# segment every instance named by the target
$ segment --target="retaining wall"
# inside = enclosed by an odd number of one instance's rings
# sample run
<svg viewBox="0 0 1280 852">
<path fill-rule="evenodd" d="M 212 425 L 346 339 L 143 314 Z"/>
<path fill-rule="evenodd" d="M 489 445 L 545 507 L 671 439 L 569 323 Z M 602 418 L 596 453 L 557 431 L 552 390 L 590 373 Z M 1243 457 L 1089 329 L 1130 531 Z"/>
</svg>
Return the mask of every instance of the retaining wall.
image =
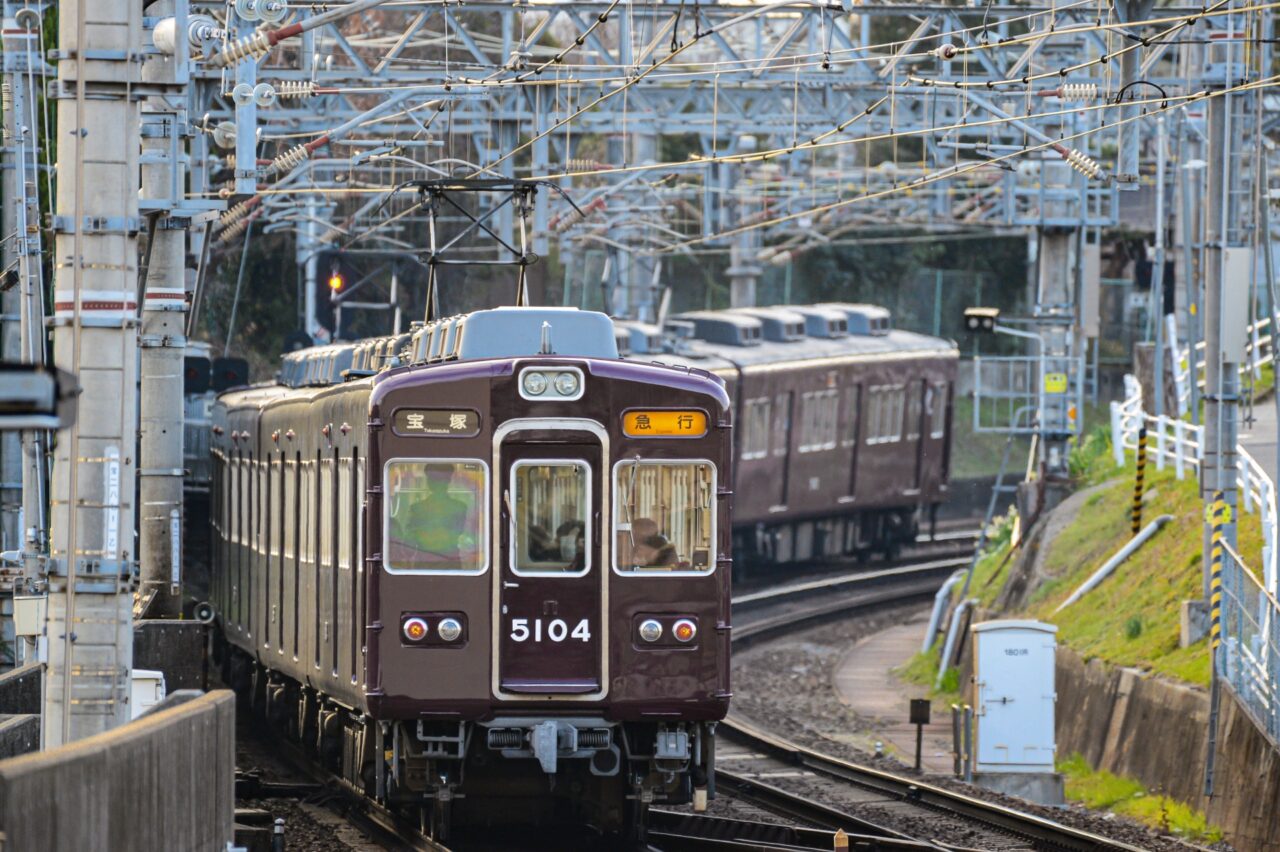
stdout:
<svg viewBox="0 0 1280 852">
<path fill-rule="evenodd" d="M 226 690 L 209 693 L 174 707 L 159 710 L 117 729 L 50 751 L 0 761 L 0 849 L 27 852 L 50 852 L 73 849 L 77 852 L 222 852 L 233 836 L 234 792 L 234 733 L 235 703 L 233 694 Z"/>
<path fill-rule="evenodd" d="M 1207 752 L 1208 693 L 1196 688 L 1146 676 L 1135 670 L 1107 666 L 1096 660 L 1086 662 L 1070 649 L 1060 647 L 1057 656 L 1057 744 L 1059 757 L 1080 752 L 1093 767 L 1138 779 L 1152 792 L 1158 791 L 1203 810 L 1211 823 L 1220 827 L 1238 852 L 1260 852 L 1280 849 L 1280 814 L 1273 804 L 1280 800 L 1280 751 L 1253 723 L 1229 689 L 1223 688 L 1219 725 L 1214 797 L 1207 799 L 1203 794 L 1204 765 Z"/>
</svg>

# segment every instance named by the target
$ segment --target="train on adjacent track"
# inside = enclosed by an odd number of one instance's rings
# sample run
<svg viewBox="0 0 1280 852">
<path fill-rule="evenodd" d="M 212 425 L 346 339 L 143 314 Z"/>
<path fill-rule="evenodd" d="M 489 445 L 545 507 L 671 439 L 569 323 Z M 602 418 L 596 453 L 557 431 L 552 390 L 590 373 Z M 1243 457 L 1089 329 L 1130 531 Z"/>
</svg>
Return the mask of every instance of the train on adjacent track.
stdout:
<svg viewBox="0 0 1280 852">
<path fill-rule="evenodd" d="M 222 393 L 211 411 L 213 596 L 224 676 L 279 728 L 308 746 L 350 785 L 392 807 L 416 811 L 433 837 L 444 838 L 453 822 L 566 820 L 622 835 L 642 833 L 649 804 L 701 802 L 714 791 L 714 727 L 729 703 L 731 407 L 723 382 L 702 369 L 619 360 L 614 327 L 603 313 L 524 307 L 482 311 L 425 324 L 395 345 L 379 342 L 384 361 L 371 370 L 372 347 L 323 347 L 288 356 L 284 382 Z"/>
<path fill-rule="evenodd" d="M 622 345 L 632 360 L 653 360 L 707 370 L 723 379 L 733 402 L 736 427 L 733 518 L 736 567 L 809 562 L 831 557 L 880 553 L 891 559 L 915 541 L 923 523 L 934 525 L 938 506 L 947 499 L 958 348 L 952 341 L 892 328 L 890 312 L 878 306 L 847 303 L 702 311 L 679 315 L 659 326 L 619 321 Z"/>
</svg>

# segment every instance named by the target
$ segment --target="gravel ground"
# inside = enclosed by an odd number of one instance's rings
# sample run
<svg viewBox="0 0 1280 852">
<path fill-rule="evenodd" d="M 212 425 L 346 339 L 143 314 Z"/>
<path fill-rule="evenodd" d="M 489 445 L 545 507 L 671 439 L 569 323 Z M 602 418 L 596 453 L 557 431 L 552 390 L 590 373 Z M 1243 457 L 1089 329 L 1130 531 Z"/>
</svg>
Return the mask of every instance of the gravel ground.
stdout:
<svg viewBox="0 0 1280 852">
<path fill-rule="evenodd" d="M 286 833 L 286 848 L 292 852 L 365 852 L 382 848 L 369 842 L 337 815 L 310 801 L 293 798 L 237 799 L 237 808 L 259 809 L 269 813 L 272 821 L 279 817 L 285 819 Z M 269 742 L 255 733 L 254 722 L 242 715 L 237 720 L 236 766 L 239 771 L 256 771 L 264 782 L 303 782 L 311 780 L 300 775 L 272 753 Z M 322 801 L 328 795 L 321 791 L 307 798 Z"/>
<path fill-rule="evenodd" d="M 899 622 L 915 608 L 884 612 L 873 618 L 861 618 L 824 625 L 775 641 L 762 643 L 734 655 L 732 712 L 776 734 L 833 755 L 904 775 L 917 775 L 912 768 L 888 756 L 877 758 L 861 745 L 875 741 L 875 728 L 842 703 L 832 685 L 832 673 L 851 643 L 887 624 Z M 1065 808 L 1045 807 L 968 785 L 946 776 L 923 774 L 922 778 L 934 785 L 960 791 L 977 798 L 1010 806 L 1156 852 L 1184 852 L 1198 847 L 1115 815 L 1095 812 L 1074 804 Z M 755 817 L 733 812 L 736 805 L 730 801 L 716 802 L 726 816 L 750 819 Z M 1209 848 L 1230 851 L 1230 845 L 1221 842 Z"/>
</svg>

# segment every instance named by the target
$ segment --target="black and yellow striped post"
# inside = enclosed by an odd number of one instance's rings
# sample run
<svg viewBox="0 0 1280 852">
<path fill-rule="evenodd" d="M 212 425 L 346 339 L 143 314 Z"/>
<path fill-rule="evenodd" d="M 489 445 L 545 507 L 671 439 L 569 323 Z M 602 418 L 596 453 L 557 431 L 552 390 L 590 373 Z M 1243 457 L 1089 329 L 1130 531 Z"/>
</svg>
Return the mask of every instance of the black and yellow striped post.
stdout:
<svg viewBox="0 0 1280 852">
<path fill-rule="evenodd" d="M 1139 427 L 1138 436 L 1138 444 L 1136 458 L 1136 474 L 1133 501 L 1131 512 L 1131 525 L 1132 533 L 1135 537 L 1141 529 L 1142 513 L 1142 499 L 1144 492 L 1144 483 L 1147 452 L 1147 433 L 1145 425 Z"/>
<path fill-rule="evenodd" d="M 1215 492 L 1211 513 L 1211 539 L 1210 614 L 1210 644 L 1211 656 L 1215 669 L 1217 662 L 1217 654 L 1221 638 L 1222 574 L 1224 553 L 1223 546 L 1223 529 L 1227 520 L 1228 509 L 1222 491 Z"/>
</svg>

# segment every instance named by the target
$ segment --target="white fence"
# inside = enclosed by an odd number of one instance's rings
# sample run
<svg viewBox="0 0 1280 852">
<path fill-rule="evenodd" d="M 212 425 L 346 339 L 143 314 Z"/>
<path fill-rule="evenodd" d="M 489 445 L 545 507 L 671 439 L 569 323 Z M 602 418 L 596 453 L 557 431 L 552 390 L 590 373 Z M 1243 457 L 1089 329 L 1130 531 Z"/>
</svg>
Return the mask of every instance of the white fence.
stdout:
<svg viewBox="0 0 1280 852">
<path fill-rule="evenodd" d="M 1143 412 L 1141 386 L 1133 376 L 1125 375 L 1126 399 L 1122 402 L 1111 402 L 1111 423 L 1113 452 L 1117 467 L 1125 463 L 1125 449 L 1137 450 L 1139 428 L 1145 424 L 1147 431 L 1147 457 L 1160 471 L 1173 464 L 1178 479 L 1182 479 L 1189 469 L 1197 473 L 1203 456 L 1203 427 L 1164 415 L 1156 417 Z M 1242 446 L 1237 445 L 1237 481 L 1240 507 L 1247 513 L 1260 512 L 1264 543 L 1262 555 L 1265 587 L 1272 596 L 1277 596 L 1276 544 L 1277 512 L 1276 489 L 1271 477 Z"/>
</svg>

